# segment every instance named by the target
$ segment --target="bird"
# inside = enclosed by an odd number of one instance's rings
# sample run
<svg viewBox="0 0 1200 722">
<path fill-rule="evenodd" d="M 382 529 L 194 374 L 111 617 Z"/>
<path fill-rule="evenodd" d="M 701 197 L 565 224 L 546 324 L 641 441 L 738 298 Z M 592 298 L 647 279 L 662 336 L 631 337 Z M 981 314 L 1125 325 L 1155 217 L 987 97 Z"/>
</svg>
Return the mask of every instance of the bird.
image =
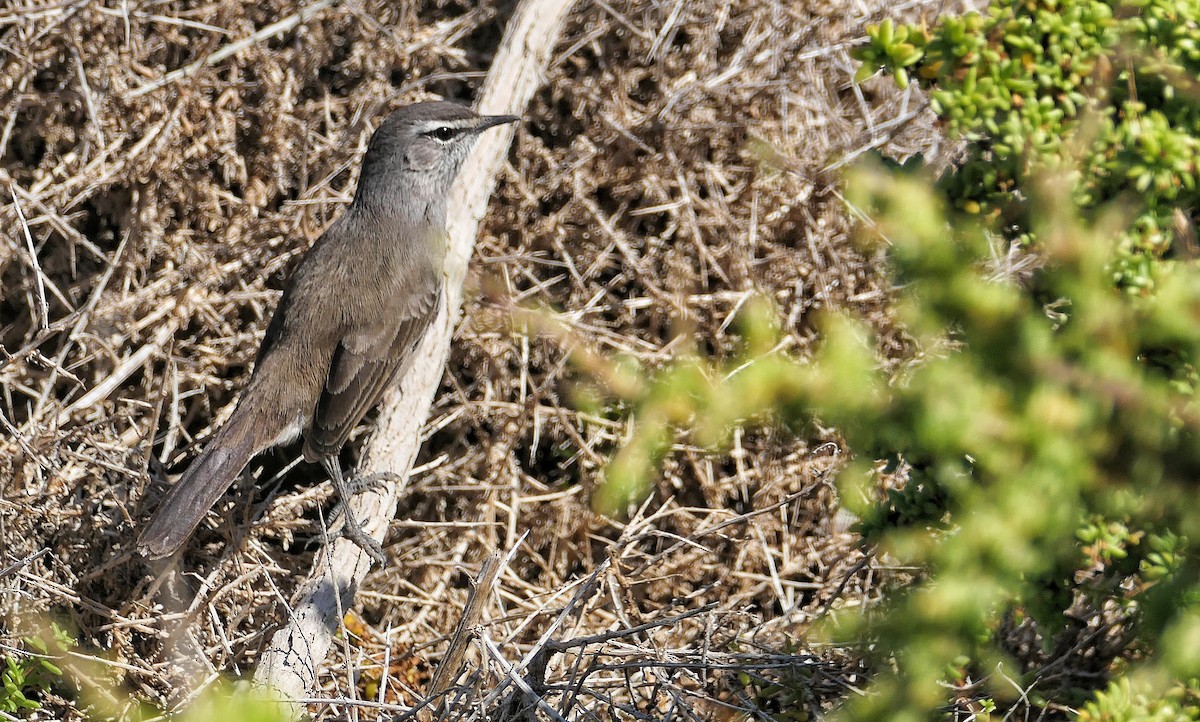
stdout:
<svg viewBox="0 0 1200 722">
<path fill-rule="evenodd" d="M 337 457 L 352 430 L 409 367 L 416 349 L 443 302 L 443 266 L 448 240 L 446 228 L 449 190 L 475 142 L 484 130 L 520 120 L 514 115 L 480 115 L 465 105 L 447 100 L 410 104 L 393 112 L 373 133 L 363 160 L 355 195 L 343 214 L 328 226 L 294 270 L 268 325 L 250 377 L 232 413 L 165 496 L 137 538 L 136 549 L 147 560 L 171 556 L 183 546 L 202 519 L 259 452 L 303 438 L 303 458 L 310 463 L 319 462 L 334 483 L 344 516 L 342 533 L 382 566 L 387 562 L 381 545 L 365 532 L 347 505 L 354 492 L 379 482 L 378 476 L 346 480 Z"/>
</svg>

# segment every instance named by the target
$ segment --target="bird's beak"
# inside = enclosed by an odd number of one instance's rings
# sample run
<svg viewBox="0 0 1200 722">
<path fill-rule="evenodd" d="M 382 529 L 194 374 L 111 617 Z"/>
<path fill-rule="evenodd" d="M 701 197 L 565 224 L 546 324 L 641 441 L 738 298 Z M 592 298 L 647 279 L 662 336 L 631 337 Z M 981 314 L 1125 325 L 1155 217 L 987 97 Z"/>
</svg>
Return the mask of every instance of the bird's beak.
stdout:
<svg viewBox="0 0 1200 722">
<path fill-rule="evenodd" d="M 518 116 L 506 115 L 496 115 L 494 116 L 483 116 L 475 127 L 474 132 L 479 133 L 489 128 L 504 124 L 516 122 L 522 119 Z"/>
</svg>

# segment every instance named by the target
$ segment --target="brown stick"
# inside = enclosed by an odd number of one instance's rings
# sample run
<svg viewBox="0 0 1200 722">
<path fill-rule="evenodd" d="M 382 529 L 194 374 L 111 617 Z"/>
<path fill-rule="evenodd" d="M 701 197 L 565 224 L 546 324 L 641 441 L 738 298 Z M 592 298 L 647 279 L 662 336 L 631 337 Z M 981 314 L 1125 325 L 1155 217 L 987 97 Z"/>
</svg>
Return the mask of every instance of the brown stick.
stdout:
<svg viewBox="0 0 1200 722">
<path fill-rule="evenodd" d="M 426 692 L 427 697 L 433 698 L 448 690 L 459 675 L 469 644 L 476 635 L 484 610 L 501 567 L 500 563 L 501 557 L 499 552 L 494 551 L 484 560 L 480 572 L 473 580 L 464 611 L 452 636 L 446 652 Z M 418 718 L 422 722 L 429 722 L 434 719 L 442 717 L 440 710 L 443 703 L 439 703 L 439 711 L 436 715 L 432 709 L 426 708 Z"/>
</svg>

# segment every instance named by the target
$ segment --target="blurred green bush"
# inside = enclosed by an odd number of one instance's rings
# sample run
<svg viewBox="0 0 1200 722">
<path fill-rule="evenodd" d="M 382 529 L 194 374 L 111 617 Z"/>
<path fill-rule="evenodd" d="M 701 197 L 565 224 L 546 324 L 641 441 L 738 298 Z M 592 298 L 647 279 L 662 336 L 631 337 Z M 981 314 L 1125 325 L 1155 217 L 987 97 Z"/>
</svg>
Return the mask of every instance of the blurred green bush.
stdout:
<svg viewBox="0 0 1200 722">
<path fill-rule="evenodd" d="M 1163 264 L 1153 294 L 1129 295 L 1112 284 L 1111 261 L 1120 254 L 1124 214 L 1109 214 L 1093 225 L 1082 223 L 1059 195 L 1064 184 L 1048 180 L 1031 190 L 1032 213 L 1044 266 L 1031 286 L 997 277 L 990 264 L 996 240 L 975 218 L 953 213 L 931 178 L 874 168 L 858 169 L 848 180 L 848 198 L 874 221 L 862 242 L 885 244 L 897 279 L 899 314 L 926 357 L 894 379 L 880 369 L 867 325 L 843 315 L 827 314 L 822 321 L 823 343 L 813 359 L 797 359 L 782 351 L 770 303 L 749 304 L 741 314 L 744 354 L 726 362 L 690 355 L 654 372 L 625 363 L 607 403 L 627 410 L 634 420 L 633 438 L 615 455 L 597 505 L 607 512 L 643 497 L 658 458 L 679 433 L 718 449 L 738 424 L 779 423 L 799 430 L 816 419 L 839 430 L 855 459 L 838 476 L 842 503 L 858 515 L 866 544 L 893 564 L 926 569 L 911 584 L 892 590 L 883 608 L 832 619 L 827 631 L 833 639 L 871 650 L 879 672 L 866 694 L 847 703 L 846 719 L 940 719 L 960 695 L 998 705 L 1082 705 L 1111 678 L 1131 687 L 1091 699 L 1095 719 L 1176 719 L 1104 715 L 1118 698 L 1194 699 L 1200 664 L 1200 567 L 1187 540 L 1200 538 L 1200 506 L 1194 503 L 1200 471 L 1200 410 L 1192 384 L 1179 382 L 1176 366 L 1150 362 L 1165 355 L 1194 360 L 1200 352 L 1200 270 L 1192 263 Z M 1018 660 L 1005 631 L 1032 624 L 1045 653 Z M 879 459 L 909 469 L 906 486 L 883 493 L 878 482 Z M 1037 659 L 1100 667 L 1045 675 Z M 1088 637 L 1103 626 L 1116 644 Z"/>
<path fill-rule="evenodd" d="M 847 200 L 872 220 L 862 228 L 862 242 L 884 247 L 896 281 L 898 314 L 925 356 L 893 378 L 881 372 L 866 325 L 833 313 L 822 319 L 823 345 L 813 359 L 796 359 L 781 350 L 775 312 L 766 301 L 743 309 L 744 354 L 725 363 L 691 354 L 655 371 L 622 361 L 588 403 L 635 419 L 632 440 L 614 458 L 596 506 L 609 512 L 643 496 L 658 460 L 680 432 L 718 449 L 738 424 L 776 423 L 799 429 L 815 419 L 838 429 L 854 457 L 838 478 L 843 503 L 860 517 L 859 529 L 875 554 L 924 570 L 871 612 L 834 617 L 826 628 L 830 637 L 870 650 L 877 672 L 864 695 L 849 699 L 840 715 L 849 720 L 913 720 L 1074 710 L 1087 721 L 1200 719 L 1200 568 L 1191 541 L 1200 538 L 1200 419 L 1195 372 L 1200 354 L 1200 276 L 1191 217 L 1196 207 L 1200 97 L 1200 0 L 997 1 L 986 14 L 942 19 L 936 29 L 882 23 L 861 50 L 862 79 L 883 66 L 903 85 L 913 78 L 928 86 L 933 106 L 951 133 L 968 141 L 964 162 L 935 179 L 912 163 L 902 172 L 871 165 L 847 177 Z M 1010 278 L 994 266 L 1015 242 L 1040 259 L 1030 278 Z M 879 468 L 907 470 L 904 488 L 880 492 Z M 1033 649 L 1013 644 L 1014 629 L 1033 630 Z"/>
</svg>

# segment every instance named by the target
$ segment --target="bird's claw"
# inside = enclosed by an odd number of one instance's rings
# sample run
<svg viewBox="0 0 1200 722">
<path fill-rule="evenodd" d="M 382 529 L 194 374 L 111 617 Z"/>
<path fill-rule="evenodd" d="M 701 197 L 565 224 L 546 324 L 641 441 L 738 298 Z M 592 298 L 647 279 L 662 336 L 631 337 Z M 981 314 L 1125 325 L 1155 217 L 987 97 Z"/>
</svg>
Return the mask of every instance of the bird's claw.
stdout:
<svg viewBox="0 0 1200 722">
<path fill-rule="evenodd" d="M 403 479 L 400 475 L 390 472 L 380 472 L 368 475 L 358 476 L 346 482 L 346 488 L 351 495 L 357 494 L 366 491 L 382 492 L 386 487 L 384 481 L 399 481 Z M 331 509 L 329 515 L 329 523 L 333 522 L 343 513 L 347 499 L 339 498 L 338 502 Z"/>
<path fill-rule="evenodd" d="M 385 567 L 388 562 L 388 558 L 381 544 L 368 534 L 360 527 L 344 523 L 340 534 L 354 543 L 375 562 L 381 567 Z"/>
<path fill-rule="evenodd" d="M 368 489 L 377 491 L 384 487 L 384 481 L 395 481 L 401 479 L 398 475 L 388 472 L 357 476 L 347 482 L 343 477 L 335 459 L 330 458 L 323 461 L 339 496 L 339 501 L 331 511 L 329 521 L 331 522 L 339 516 L 344 516 L 341 531 L 341 535 L 349 539 L 381 567 L 387 565 L 387 557 L 380 543 L 366 533 L 347 505 L 354 494 Z M 327 545 L 332 541 L 326 533 L 324 540 Z"/>
</svg>

